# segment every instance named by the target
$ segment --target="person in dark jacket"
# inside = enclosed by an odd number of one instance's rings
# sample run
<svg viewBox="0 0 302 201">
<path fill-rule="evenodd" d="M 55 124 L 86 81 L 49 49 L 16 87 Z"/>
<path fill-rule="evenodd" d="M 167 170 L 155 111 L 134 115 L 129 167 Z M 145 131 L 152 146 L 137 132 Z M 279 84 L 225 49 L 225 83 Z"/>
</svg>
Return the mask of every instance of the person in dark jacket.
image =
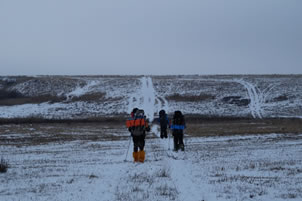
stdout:
<svg viewBox="0 0 302 201">
<path fill-rule="evenodd" d="M 168 137 L 167 130 L 167 129 L 169 125 L 169 120 L 167 115 L 165 111 L 166 110 L 160 110 L 159 114 L 159 118 L 158 120 L 160 124 L 160 136 L 163 140 L 163 138 L 167 138 Z"/>
<path fill-rule="evenodd" d="M 171 125 L 172 134 L 174 138 L 174 151 L 178 151 L 180 148 L 182 152 L 183 150 L 184 152 L 184 141 L 183 143 L 184 129 L 186 128 L 185 119 L 181 111 L 175 111 L 174 114 L 173 119 Z"/>
</svg>

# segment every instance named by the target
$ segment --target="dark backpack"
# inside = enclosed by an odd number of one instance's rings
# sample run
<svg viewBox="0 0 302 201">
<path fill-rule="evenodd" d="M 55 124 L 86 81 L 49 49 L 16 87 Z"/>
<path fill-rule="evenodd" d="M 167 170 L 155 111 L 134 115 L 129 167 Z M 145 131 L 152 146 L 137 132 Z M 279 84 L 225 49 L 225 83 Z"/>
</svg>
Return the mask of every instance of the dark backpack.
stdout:
<svg viewBox="0 0 302 201">
<path fill-rule="evenodd" d="M 173 125 L 184 125 L 184 118 L 181 112 L 182 111 L 176 111 L 174 112 L 173 121 Z"/>
<path fill-rule="evenodd" d="M 144 115 L 144 110 L 140 109 L 138 109 L 135 111 L 134 118 L 135 119 L 140 119 L 144 118 L 145 114 Z"/>
<path fill-rule="evenodd" d="M 162 116 L 162 118 L 161 116 L 159 121 L 160 123 L 161 130 L 166 130 L 168 126 L 168 124 L 169 124 L 167 115 L 166 114 Z"/>
<path fill-rule="evenodd" d="M 134 125 L 132 131 L 132 135 L 135 136 L 140 136 L 145 134 L 146 125 L 146 121 L 144 113 L 144 110 L 141 110 L 139 109 L 135 112 L 134 117 Z"/>
</svg>

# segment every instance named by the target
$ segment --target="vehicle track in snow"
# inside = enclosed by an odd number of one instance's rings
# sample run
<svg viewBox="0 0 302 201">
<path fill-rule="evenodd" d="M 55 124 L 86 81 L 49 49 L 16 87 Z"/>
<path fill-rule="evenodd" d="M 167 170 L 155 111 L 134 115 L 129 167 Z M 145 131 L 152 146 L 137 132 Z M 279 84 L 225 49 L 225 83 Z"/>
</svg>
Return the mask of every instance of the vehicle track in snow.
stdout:
<svg viewBox="0 0 302 201">
<path fill-rule="evenodd" d="M 249 99 L 250 97 L 250 102 L 249 106 L 251 111 L 252 116 L 255 118 L 260 118 L 260 120 L 263 116 L 262 104 L 263 99 L 262 97 L 264 96 L 260 95 L 262 92 L 256 86 L 249 82 L 248 82 L 241 79 L 239 80 L 234 80 L 245 87 L 248 93 Z"/>
<path fill-rule="evenodd" d="M 192 179 L 190 175 L 191 170 L 186 164 L 187 157 L 182 157 L 187 153 L 179 153 L 180 157 L 178 161 L 178 155 L 172 152 L 173 146 L 173 139 L 171 134 L 168 134 L 170 138 L 166 139 L 161 139 L 160 136 L 159 125 L 152 125 L 151 129 L 151 133 L 153 134 L 158 138 L 148 139 L 146 141 L 146 163 L 151 162 L 155 162 L 159 163 L 159 171 L 167 172 L 167 183 L 169 183 L 169 192 L 174 195 L 172 200 L 188 200 L 188 197 L 194 198 L 194 200 L 199 197 L 202 201 L 204 192 L 200 190 L 198 185 L 192 185 Z M 141 83 L 141 88 L 134 94 L 129 98 L 129 106 L 128 111 L 130 112 L 132 108 L 136 107 L 144 109 L 146 115 L 151 122 L 154 118 L 154 116 L 159 110 L 163 109 L 168 110 L 168 103 L 166 99 L 157 95 L 150 77 L 143 77 L 140 79 Z M 140 170 L 137 174 L 129 170 L 128 174 L 132 175 L 132 177 L 142 174 Z M 150 179 L 150 175 L 145 177 L 148 181 Z M 138 185 L 135 181 L 132 185 Z M 169 156 L 173 153 L 174 157 Z M 145 182 L 141 182 L 143 186 Z M 133 147 L 131 145 L 130 149 Z"/>
<path fill-rule="evenodd" d="M 208 81 L 233 83 L 237 83 L 241 85 L 247 90 L 247 94 L 250 100 L 249 108 L 252 116 L 254 117 L 252 118 L 258 118 L 262 119 L 265 114 L 265 112 L 263 108 L 264 104 L 271 93 L 271 91 L 278 85 L 273 84 L 269 84 L 266 88 L 262 90 L 260 89 L 254 84 L 243 79 L 197 79 L 200 81 Z M 191 79 L 180 79 L 183 80 L 193 80 Z"/>
<path fill-rule="evenodd" d="M 142 77 L 141 79 L 140 77 L 141 84 L 139 89 L 133 94 L 129 97 L 129 100 L 128 113 L 131 113 L 132 109 L 136 107 L 144 110 L 146 115 L 150 122 L 152 122 L 154 118 L 155 114 L 156 114 L 162 109 L 168 110 L 168 104 L 167 100 L 163 97 L 159 97 L 156 92 L 153 85 L 152 78 L 150 77 Z"/>
</svg>

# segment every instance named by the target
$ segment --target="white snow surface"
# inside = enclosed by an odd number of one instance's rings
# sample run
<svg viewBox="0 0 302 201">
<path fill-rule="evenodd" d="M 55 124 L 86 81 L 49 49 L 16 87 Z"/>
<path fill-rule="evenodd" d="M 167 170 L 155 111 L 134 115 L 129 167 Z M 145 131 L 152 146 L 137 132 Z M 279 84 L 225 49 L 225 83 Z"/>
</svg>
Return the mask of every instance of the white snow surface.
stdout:
<svg viewBox="0 0 302 201">
<path fill-rule="evenodd" d="M 34 133 L 34 129 L 29 129 L 28 133 L 1 133 L 2 145 L 0 146 L 1 156 L 9 161 L 10 166 L 7 173 L 0 175 L 0 200 L 7 201 L 21 200 L 26 201 L 54 200 L 121 201 L 162 201 L 166 200 L 187 201 L 210 201 L 243 200 L 247 201 L 290 200 L 297 201 L 302 199 L 302 135 L 286 135 L 278 134 L 243 136 L 194 138 L 185 136 L 185 152 L 172 152 L 172 139 L 170 133 L 168 139 L 160 139 L 158 125 L 152 125 L 151 131 L 147 136 L 145 149 L 146 153 L 146 163 L 132 163 L 132 156 L 133 147 L 128 131 L 124 128 L 118 131 L 114 130 L 112 135 L 121 137 L 120 141 L 106 138 L 102 141 L 75 140 L 60 142 L 51 142 L 43 144 L 8 144 L 4 142 L 15 139 L 22 139 L 26 142 L 26 135 L 36 135 L 43 138 L 44 133 Z M 171 108 L 153 87 L 152 79 L 148 77 L 142 77 L 137 88 L 129 98 L 128 111 L 137 106 L 144 109 L 148 117 L 151 121 L 160 108 Z M 28 111 L 32 105 L 27 105 L 28 109 L 19 106 L 18 110 Z M 45 108 L 52 110 L 41 103 L 39 110 Z M 256 116 L 259 106 L 252 109 Z M 67 128 L 66 133 L 71 132 Z M 256 102 L 260 99 L 255 97 Z"/>
<path fill-rule="evenodd" d="M 67 200 L 110 201 L 115 200 L 132 201 L 136 200 L 155 201 L 173 200 L 180 201 L 201 201 L 256 200 L 260 201 L 277 200 L 290 200 L 297 201 L 302 199 L 302 135 L 286 135 L 278 134 L 243 136 L 221 137 L 185 138 L 186 151 L 175 153 L 171 151 L 172 145 L 172 139 L 159 139 L 158 125 L 154 125 L 146 140 L 146 163 L 132 163 L 132 142 L 126 139 L 114 141 L 107 140 L 101 141 L 73 141 L 62 143 L 51 143 L 38 145 L 18 146 L 8 144 L 0 147 L 1 156 L 9 160 L 10 167 L 7 173 L 0 175 L 0 200 L 7 201 L 20 200 L 24 201 L 35 200 Z M 2 138 L 10 139 L 25 138 L 25 133 L 3 135 Z M 130 134 L 126 130 L 119 135 L 126 137 Z"/>
</svg>

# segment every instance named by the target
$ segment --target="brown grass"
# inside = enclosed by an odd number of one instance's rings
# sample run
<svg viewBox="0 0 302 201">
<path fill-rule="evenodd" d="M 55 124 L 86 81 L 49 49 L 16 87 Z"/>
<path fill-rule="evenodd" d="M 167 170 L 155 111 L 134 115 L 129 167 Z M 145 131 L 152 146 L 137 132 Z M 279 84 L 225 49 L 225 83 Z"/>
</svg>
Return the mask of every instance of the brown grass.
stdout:
<svg viewBox="0 0 302 201">
<path fill-rule="evenodd" d="M 187 118 L 187 125 L 186 134 L 193 136 L 214 136 L 237 135 L 261 134 L 280 133 L 284 134 L 289 133 L 297 134 L 302 133 L 302 119 L 261 119 L 225 118 L 199 118 L 201 119 L 195 118 Z"/>
<path fill-rule="evenodd" d="M 42 123 L 62 123 L 62 124 L 66 123 L 70 124 L 73 123 L 77 124 L 78 123 L 112 123 L 121 124 L 126 122 L 127 117 L 128 116 L 120 114 L 122 115 L 117 115 L 110 117 L 101 116 L 99 117 L 94 117 L 78 119 L 49 119 L 37 116 L 32 117 L 20 118 L 0 118 L 0 125 L 3 124 L 23 124 Z"/>
<path fill-rule="evenodd" d="M 52 143 L 63 143 L 71 141 L 98 141 L 111 140 L 109 141 L 128 139 L 130 135 L 124 135 L 125 132 L 128 132 L 124 123 L 110 122 L 99 122 L 95 123 L 87 122 L 74 122 L 72 123 L 31 123 L 19 125 L 17 124 L 0 125 L 0 146 L 11 145 L 19 146 L 38 145 Z M 17 132 L 19 134 L 11 139 L 10 134 L 16 135 Z M 123 135 L 119 134 L 122 133 Z"/>
<path fill-rule="evenodd" d="M 183 102 L 196 102 L 200 101 L 211 100 L 215 99 L 215 96 L 214 95 L 206 94 L 201 94 L 196 96 L 192 95 L 186 95 L 174 94 L 170 96 L 167 96 L 166 99 L 170 101 Z"/>
<path fill-rule="evenodd" d="M 12 98 L 8 98 L 0 100 L 0 105 L 9 106 L 25 104 L 37 104 L 45 102 L 53 103 L 60 102 L 64 101 L 66 99 L 65 97 L 61 97 L 49 95 L 41 95 L 43 96 L 28 97 L 22 96 L 24 97 Z"/>
<path fill-rule="evenodd" d="M 88 141 L 117 140 L 129 139 L 128 131 L 125 125 L 126 116 L 120 116 L 118 117 L 114 117 L 90 119 L 68 120 L 47 120 L 39 119 L 34 121 L 29 119 L 18 122 L 6 122 L 9 123 L 0 125 L 0 146 L 10 145 L 23 146 L 45 144 L 54 142 L 63 143 L 69 141 L 79 140 Z M 302 133 L 302 119 L 262 119 L 224 118 L 212 117 L 205 118 L 194 116 L 195 117 L 187 116 L 187 127 L 185 131 L 185 134 L 196 137 L 207 136 L 219 136 L 242 135 L 266 134 L 275 133 L 290 134 Z M 20 137 L 6 137 L 12 134 L 14 134 L 19 133 Z M 147 135 L 150 137 L 154 135 Z"/>
</svg>

